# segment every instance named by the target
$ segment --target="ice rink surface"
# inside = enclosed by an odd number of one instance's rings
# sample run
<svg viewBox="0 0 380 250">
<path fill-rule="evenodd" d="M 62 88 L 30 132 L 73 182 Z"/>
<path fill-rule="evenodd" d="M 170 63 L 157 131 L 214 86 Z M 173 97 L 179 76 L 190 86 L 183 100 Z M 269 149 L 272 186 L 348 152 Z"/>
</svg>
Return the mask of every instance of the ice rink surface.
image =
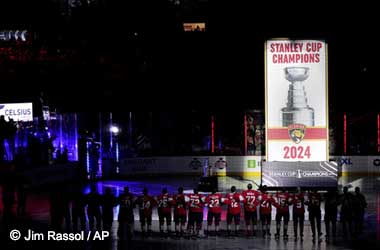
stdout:
<svg viewBox="0 0 380 250">
<path fill-rule="evenodd" d="M 176 193 L 179 186 L 183 187 L 186 192 L 191 192 L 198 184 L 199 178 L 190 176 L 180 177 L 149 177 L 119 180 L 107 180 L 90 183 L 80 187 L 71 185 L 52 187 L 40 190 L 35 190 L 28 195 L 27 206 L 27 216 L 14 219 L 12 223 L 6 224 L 3 219 L 0 227 L 1 237 L 1 249 L 36 249 L 47 246 L 51 249 L 129 249 L 167 249 L 193 250 L 210 249 L 214 250 L 253 249 L 374 249 L 380 249 L 380 178 L 368 176 L 364 177 L 341 177 L 338 184 L 341 192 L 342 187 L 348 185 L 353 193 L 355 187 L 359 186 L 367 201 L 368 205 L 365 216 L 364 233 L 357 239 L 343 239 L 341 226 L 338 222 L 338 235 L 335 241 L 327 242 L 324 237 L 325 233 L 325 227 L 322 221 L 323 242 L 312 243 L 311 230 L 307 214 L 305 219 L 304 242 L 294 240 L 292 220 L 289 222 L 288 241 L 282 239 L 276 240 L 274 237 L 276 221 L 272 220 L 271 229 L 272 237 L 268 239 L 261 236 L 261 228 L 259 223 L 256 237 L 246 238 L 245 233 L 243 216 L 238 237 L 227 237 L 226 231 L 225 212 L 226 208 L 223 208 L 221 228 L 222 232 L 220 237 L 212 236 L 207 238 L 202 234 L 198 239 L 193 239 L 169 237 L 162 239 L 159 235 L 157 211 L 153 210 L 153 236 L 146 238 L 142 237 L 138 218 L 138 212 L 135 208 L 135 234 L 133 240 L 128 242 L 118 240 L 117 234 L 118 224 L 117 220 L 118 206 L 114 210 L 114 219 L 111 235 L 106 241 L 70 242 L 71 241 L 53 242 L 41 241 L 37 242 L 13 241 L 9 240 L 9 232 L 15 228 L 25 230 L 30 228 L 38 232 L 46 232 L 49 228 L 50 219 L 49 204 L 49 197 L 53 189 L 59 189 L 64 192 L 79 192 L 88 193 L 91 186 L 96 187 L 99 193 L 103 193 L 106 187 L 110 187 L 114 195 L 118 196 L 122 192 L 124 187 L 128 186 L 134 195 L 141 195 L 143 188 L 147 187 L 151 195 L 157 196 L 165 186 L 171 194 Z M 235 185 L 240 192 L 250 181 L 225 176 L 219 183 L 219 191 L 227 192 L 231 185 Z M 203 230 L 207 222 L 203 222 Z M 273 220 L 275 211 L 273 208 Z M 324 212 L 322 208 L 322 219 Z M 62 230 L 67 231 L 64 226 Z M 206 219 L 206 212 L 203 217 Z M 259 179 L 254 181 L 259 183 Z"/>
</svg>

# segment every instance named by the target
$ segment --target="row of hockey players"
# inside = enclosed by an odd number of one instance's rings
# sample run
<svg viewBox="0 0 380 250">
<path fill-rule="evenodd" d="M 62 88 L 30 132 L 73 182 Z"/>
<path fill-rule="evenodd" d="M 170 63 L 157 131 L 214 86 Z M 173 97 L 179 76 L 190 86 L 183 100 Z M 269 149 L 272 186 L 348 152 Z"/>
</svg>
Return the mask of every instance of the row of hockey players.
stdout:
<svg viewBox="0 0 380 250">
<path fill-rule="evenodd" d="M 222 205 L 227 205 L 227 234 L 232 236 L 232 230 L 236 236 L 239 230 L 241 209 L 243 206 L 247 236 L 255 236 L 257 219 L 257 211 L 262 225 L 262 237 L 271 237 L 270 229 L 272 206 L 276 208 L 276 239 L 280 238 L 281 221 L 283 221 L 283 239 L 288 240 L 289 206 L 293 206 L 293 226 L 295 240 L 303 240 L 303 235 L 305 212 L 305 204 L 308 208 L 309 216 L 312 232 L 313 240 L 321 241 L 321 201 L 325 201 L 325 214 L 326 240 L 330 240 L 330 223 L 332 231 L 332 237 L 336 237 L 336 229 L 338 206 L 341 206 L 340 213 L 340 219 L 342 223 L 344 236 L 347 237 L 347 224 L 353 237 L 361 232 L 366 204 L 364 196 L 360 192 L 360 188 L 355 188 L 355 194 L 348 193 L 348 187 L 344 187 L 343 194 L 338 194 L 337 190 L 327 192 L 323 197 L 316 189 L 309 192 L 302 192 L 300 188 L 293 195 L 284 189 L 275 193 L 269 193 L 265 185 L 259 190 L 252 189 L 252 184 L 248 184 L 247 189 L 240 193 L 232 186 L 230 192 L 224 195 L 215 191 L 208 195 L 199 194 L 197 188 L 190 194 L 183 194 L 183 188 L 179 188 L 177 194 L 170 195 L 164 187 L 160 196 L 154 197 L 148 194 L 148 190 L 144 188 L 142 197 L 134 197 L 126 186 L 124 194 L 119 197 L 120 208 L 119 213 L 119 228 L 122 232 L 126 230 L 133 230 L 134 215 L 133 211 L 134 207 L 138 207 L 142 233 L 146 235 L 151 233 L 152 213 L 153 208 L 157 207 L 159 219 L 159 229 L 162 236 L 168 236 L 171 231 L 172 210 L 174 210 L 175 234 L 179 237 L 186 234 L 197 237 L 202 229 L 203 215 L 203 208 L 208 207 L 207 220 L 207 227 L 205 231 L 206 236 L 211 234 L 219 235 Z M 166 221 L 166 235 L 164 228 Z M 234 229 L 230 229 L 234 223 Z M 355 226 L 353 229 L 353 221 Z"/>
</svg>

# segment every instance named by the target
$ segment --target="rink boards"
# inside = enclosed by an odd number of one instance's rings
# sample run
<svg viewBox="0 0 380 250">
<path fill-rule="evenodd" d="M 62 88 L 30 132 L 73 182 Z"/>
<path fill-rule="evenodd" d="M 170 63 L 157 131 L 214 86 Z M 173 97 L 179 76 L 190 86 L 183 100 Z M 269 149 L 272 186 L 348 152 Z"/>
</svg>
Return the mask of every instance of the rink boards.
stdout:
<svg viewBox="0 0 380 250">
<path fill-rule="evenodd" d="M 227 176 L 238 176 L 247 179 L 261 177 L 262 171 L 262 167 L 265 156 L 186 156 L 182 157 L 152 157 L 130 158 L 121 158 L 119 172 L 122 175 L 187 175 L 202 176 L 206 175 Z M 330 162 L 336 162 L 338 176 L 380 176 L 380 156 L 330 156 Z"/>
</svg>

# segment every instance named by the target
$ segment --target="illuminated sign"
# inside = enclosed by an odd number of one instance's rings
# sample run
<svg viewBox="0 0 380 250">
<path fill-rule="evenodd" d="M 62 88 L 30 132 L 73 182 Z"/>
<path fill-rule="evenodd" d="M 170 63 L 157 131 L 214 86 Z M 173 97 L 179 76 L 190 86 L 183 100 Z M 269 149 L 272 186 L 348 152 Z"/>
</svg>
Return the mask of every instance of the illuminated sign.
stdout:
<svg viewBox="0 0 380 250">
<path fill-rule="evenodd" d="M 325 42 L 317 40 L 300 40 L 274 39 L 266 42 L 265 47 L 265 93 L 266 123 L 267 127 L 266 136 L 267 161 L 295 162 L 300 161 L 328 161 L 328 122 L 327 62 L 327 46 Z"/>
<path fill-rule="evenodd" d="M 338 164 L 335 162 L 320 161 L 316 162 L 263 162 L 262 175 L 262 185 L 270 187 L 336 187 L 338 174 Z"/>
<path fill-rule="evenodd" d="M 206 26 L 205 23 L 183 23 L 183 27 L 185 32 L 199 31 L 204 32 L 206 30 Z"/>
<path fill-rule="evenodd" d="M 26 41 L 26 38 L 27 30 L 0 30 L 0 40 L 5 41 L 16 40 Z"/>
<path fill-rule="evenodd" d="M 31 103 L 13 103 L 9 104 L 0 104 L 0 116 L 4 116 L 5 120 L 13 119 L 15 121 L 33 121 L 33 104 Z"/>
</svg>

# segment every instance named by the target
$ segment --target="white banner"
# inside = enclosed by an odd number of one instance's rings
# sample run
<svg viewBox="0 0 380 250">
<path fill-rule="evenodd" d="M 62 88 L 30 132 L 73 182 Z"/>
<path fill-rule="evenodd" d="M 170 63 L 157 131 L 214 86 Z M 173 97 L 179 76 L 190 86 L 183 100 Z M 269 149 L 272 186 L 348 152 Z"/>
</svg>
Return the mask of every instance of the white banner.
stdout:
<svg viewBox="0 0 380 250">
<path fill-rule="evenodd" d="M 327 74 L 326 70 L 327 66 L 327 47 L 324 41 L 310 40 L 270 40 L 266 42 L 265 66 L 266 86 L 265 92 L 266 98 L 266 123 L 267 127 L 266 134 L 267 161 L 328 161 L 328 131 Z"/>
<path fill-rule="evenodd" d="M 9 104 L 0 104 L 0 116 L 4 116 L 6 121 L 7 120 L 12 119 L 15 121 L 33 121 L 33 104 L 31 103 L 13 103 Z"/>
</svg>

